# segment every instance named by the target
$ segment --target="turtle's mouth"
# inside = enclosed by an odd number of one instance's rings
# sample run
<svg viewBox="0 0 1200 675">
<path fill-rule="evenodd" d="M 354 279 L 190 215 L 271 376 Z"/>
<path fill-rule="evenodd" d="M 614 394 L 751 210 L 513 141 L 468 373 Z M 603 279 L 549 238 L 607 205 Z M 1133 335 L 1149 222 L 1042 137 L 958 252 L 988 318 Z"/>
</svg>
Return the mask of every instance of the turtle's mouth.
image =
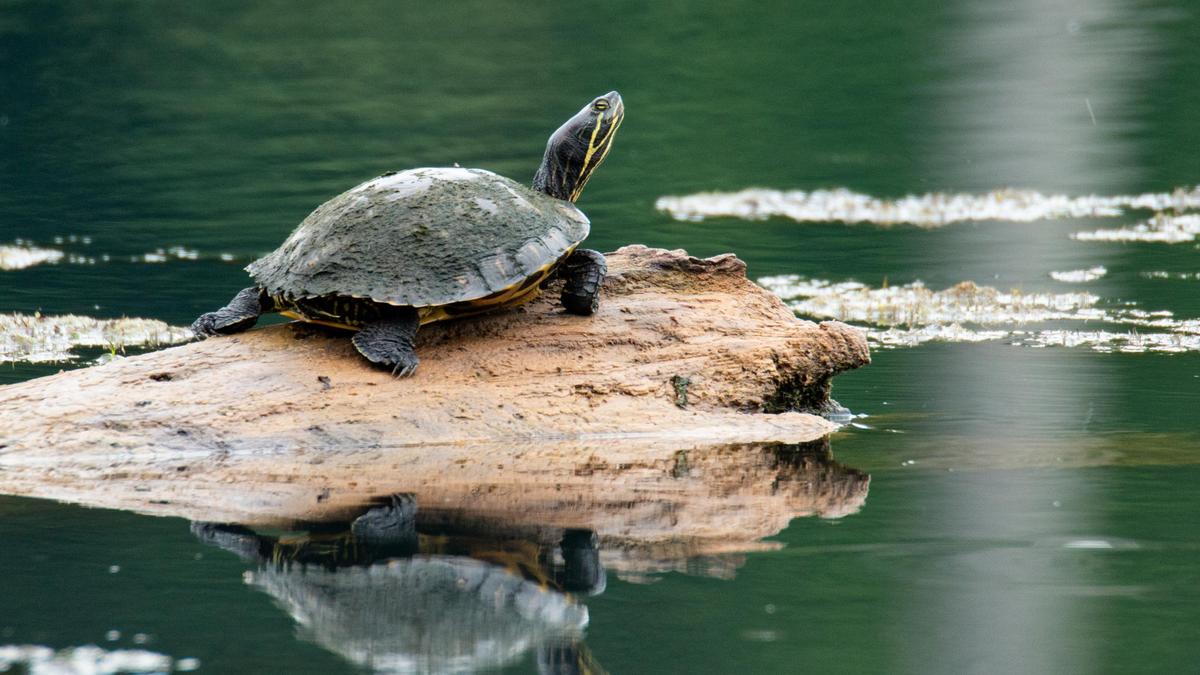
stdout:
<svg viewBox="0 0 1200 675">
<path fill-rule="evenodd" d="M 609 92 L 600 98 L 607 102 L 611 108 L 618 111 L 623 115 L 624 109 L 623 100 L 619 92 L 614 90 Z"/>
</svg>

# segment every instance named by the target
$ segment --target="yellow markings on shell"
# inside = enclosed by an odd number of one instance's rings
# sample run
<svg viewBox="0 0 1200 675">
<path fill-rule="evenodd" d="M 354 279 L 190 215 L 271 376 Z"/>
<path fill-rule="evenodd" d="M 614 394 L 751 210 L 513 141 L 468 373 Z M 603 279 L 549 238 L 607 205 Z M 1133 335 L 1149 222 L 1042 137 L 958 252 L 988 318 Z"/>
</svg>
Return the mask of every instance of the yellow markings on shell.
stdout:
<svg viewBox="0 0 1200 675">
<path fill-rule="evenodd" d="M 471 316 L 497 309 L 519 306 L 534 299 L 540 295 L 540 289 L 536 283 L 527 288 L 517 287 L 498 296 L 492 296 L 459 304 L 420 308 L 421 325 L 443 320 Z"/>
<path fill-rule="evenodd" d="M 498 293 L 473 300 L 439 306 L 420 308 L 421 325 L 447 319 L 476 315 L 496 309 L 515 307 L 531 301 L 540 295 L 540 285 L 552 272 L 560 262 L 572 254 L 577 246 L 572 246 L 559 258 L 539 268 L 524 281 Z"/>
<path fill-rule="evenodd" d="M 293 319 L 301 321 L 345 330 L 356 331 L 360 330 L 361 326 L 353 326 L 349 324 L 332 321 L 315 319 L 311 318 L 293 310 L 284 310 L 279 312 L 280 315 Z"/>
<path fill-rule="evenodd" d="M 536 299 L 540 294 L 540 285 L 550 275 L 560 262 L 564 260 L 574 252 L 577 245 L 571 247 L 560 257 L 541 267 L 528 277 L 520 282 L 497 293 L 477 299 L 443 305 L 418 307 L 420 326 L 439 321 L 476 315 L 497 309 L 515 307 Z M 312 318 L 295 309 L 279 310 L 280 315 L 297 320 L 344 330 L 357 331 L 363 327 L 336 321 Z M 363 297 L 362 302 L 374 302 Z"/>
<path fill-rule="evenodd" d="M 282 310 L 279 314 L 289 318 L 307 323 L 315 324 L 338 329 L 353 331 L 359 331 L 363 327 L 340 322 L 313 318 L 293 310 Z M 449 315 L 441 306 L 417 308 L 421 325 L 458 316 L 465 316 L 466 314 Z"/>
</svg>

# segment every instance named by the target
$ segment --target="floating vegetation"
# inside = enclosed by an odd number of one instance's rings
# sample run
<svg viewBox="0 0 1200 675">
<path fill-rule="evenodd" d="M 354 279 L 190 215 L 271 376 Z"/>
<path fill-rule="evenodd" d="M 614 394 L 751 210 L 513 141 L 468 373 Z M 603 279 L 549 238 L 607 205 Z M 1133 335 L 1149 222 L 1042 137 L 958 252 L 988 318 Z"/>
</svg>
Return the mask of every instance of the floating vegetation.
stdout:
<svg viewBox="0 0 1200 675">
<path fill-rule="evenodd" d="M 1003 341 L 1012 345 L 1034 347 L 1083 347 L 1102 352 L 1142 353 L 1147 352 L 1172 353 L 1200 351 L 1200 336 L 1171 333 L 1154 333 L 1099 331 L 1044 330 L 974 330 L 956 325 L 937 325 L 911 329 L 895 328 L 868 331 L 868 338 L 877 346 L 886 348 L 918 346 L 928 342 L 978 342 Z"/>
<path fill-rule="evenodd" d="M 0 672 L 8 672 L 19 667 L 17 672 L 40 673 L 58 675 L 106 675 L 118 673 L 158 673 L 194 671 L 200 667 L 200 661 L 194 658 L 175 660 L 169 656 L 141 649 L 108 651 L 94 645 L 71 647 L 60 650 L 38 645 L 0 645 Z"/>
<path fill-rule="evenodd" d="M 1038 293 L 1006 292 L 967 281 L 939 292 L 928 289 L 921 282 L 875 289 L 853 281 L 838 283 L 786 275 L 762 278 L 758 282 L 785 300 L 798 314 L 818 318 L 830 318 L 865 325 L 868 339 L 878 347 L 909 347 L 931 342 L 975 342 L 998 341 L 1034 347 L 1060 346 L 1089 348 L 1097 351 L 1146 352 L 1200 351 L 1200 320 L 1179 320 L 1169 311 L 1145 311 L 1131 304 L 1103 306 L 1099 297 L 1088 293 Z M 1024 328 L 1029 324 L 1045 324 L 1062 322 L 1125 325 L 1127 330 L 1074 330 L 1053 326 Z"/>
<path fill-rule="evenodd" d="M 1081 283 L 1093 281 L 1107 275 L 1107 269 L 1102 266 L 1096 266 L 1091 268 L 1082 270 L 1060 271 L 1051 271 L 1049 274 L 1051 278 L 1057 281 L 1068 283 Z"/>
<path fill-rule="evenodd" d="M 1052 219 L 1120 216 L 1127 209 L 1183 211 L 1200 207 L 1200 187 L 1177 189 L 1170 193 L 1106 196 L 1091 195 L 1078 197 L 1047 195 L 1031 190 L 1001 189 L 982 194 L 933 193 L 886 200 L 840 188 L 831 190 L 792 191 L 752 188 L 736 192 L 709 192 L 683 196 L 663 196 L 656 201 L 656 208 L 679 220 L 698 221 L 708 217 L 732 217 L 750 220 L 759 220 L 777 216 L 803 222 L 872 223 L 882 225 L 910 224 L 926 228 L 933 228 L 961 222 L 982 221 L 1027 222 Z"/>
<path fill-rule="evenodd" d="M 161 321 L 137 318 L 103 319 L 74 315 L 45 316 L 40 314 L 0 314 L 0 363 L 11 362 L 46 363 L 70 361 L 80 357 L 72 351 L 81 347 L 102 348 L 114 355 L 129 348 L 154 348 L 186 341 L 194 337 L 189 329 L 171 326 Z"/>
<path fill-rule="evenodd" d="M 1132 226 L 1075 233 L 1071 235 L 1073 239 L 1084 241 L 1150 242 L 1174 244 L 1194 241 L 1200 233 L 1200 214 L 1181 214 L 1157 213 L 1149 220 Z"/>
<path fill-rule="evenodd" d="M 1004 292 L 967 281 L 942 291 L 932 291 L 919 282 L 904 285 L 872 289 L 856 282 L 832 283 L 820 280 L 809 280 L 789 275 L 763 278 L 759 282 L 788 301 L 795 310 L 807 315 L 842 319 L 884 326 L 966 323 L 993 325 L 1059 320 L 1102 319 L 1105 313 L 1094 308 L 1100 298 L 1089 293 L 1065 293 L 1061 294 Z"/>
<path fill-rule="evenodd" d="M 64 258 L 64 253 L 58 250 L 35 247 L 18 243 L 18 245 L 0 245 L 0 270 L 13 270 L 26 268 L 45 263 L 56 263 Z"/>
</svg>

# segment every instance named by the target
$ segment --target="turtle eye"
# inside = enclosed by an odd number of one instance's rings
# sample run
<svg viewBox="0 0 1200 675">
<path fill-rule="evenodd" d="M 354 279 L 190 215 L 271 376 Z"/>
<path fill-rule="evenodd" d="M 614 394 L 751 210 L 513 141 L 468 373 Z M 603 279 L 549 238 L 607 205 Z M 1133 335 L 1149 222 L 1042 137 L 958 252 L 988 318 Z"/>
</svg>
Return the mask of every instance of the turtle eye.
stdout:
<svg viewBox="0 0 1200 675">
<path fill-rule="evenodd" d="M 593 109 L 597 111 L 603 111 L 609 109 L 609 103 L 604 99 L 598 99 L 593 105 Z"/>
</svg>

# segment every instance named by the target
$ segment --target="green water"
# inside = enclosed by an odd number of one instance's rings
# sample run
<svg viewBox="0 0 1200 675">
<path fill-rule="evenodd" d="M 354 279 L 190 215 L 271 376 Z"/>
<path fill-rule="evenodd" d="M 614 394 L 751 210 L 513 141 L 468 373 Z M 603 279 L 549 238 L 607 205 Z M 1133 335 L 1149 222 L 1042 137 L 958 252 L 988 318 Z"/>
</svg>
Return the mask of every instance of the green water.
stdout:
<svg viewBox="0 0 1200 675">
<path fill-rule="evenodd" d="M 748 262 L 752 277 L 785 273 L 874 284 L 922 280 L 937 289 L 968 279 L 1002 288 L 1066 291 L 1047 272 L 1105 265 L 1110 272 L 1086 290 L 1188 318 L 1200 316 L 1198 280 L 1147 280 L 1144 271 L 1200 272 L 1196 245 L 1074 243 L 1066 234 L 1103 225 L 1091 220 L 957 225 L 937 230 L 723 219 L 680 223 L 653 209 L 656 197 L 705 190 L 846 188 L 879 196 L 1018 187 L 1071 194 L 1134 194 L 1200 183 L 1199 15 L 1190 1 L 737 3 L 560 3 L 38 2 L 0 3 L 0 245 L 20 239 L 99 260 L 0 272 L 0 311 L 152 317 L 183 325 L 246 285 L 242 265 L 274 247 L 315 204 L 386 169 L 459 163 L 529 180 L 551 131 L 592 96 L 617 88 L 628 112 L 613 151 L 578 203 L 593 220 L 592 246 L 604 250 L 635 242 L 709 255 L 732 250 Z M 876 352 L 874 365 L 836 380 L 836 398 L 865 417 L 831 439 L 837 461 L 872 475 L 869 494 L 857 512 L 838 519 L 798 518 L 774 537 L 784 548 L 676 564 L 681 571 L 610 573 L 603 592 L 582 598 L 591 615 L 581 645 L 608 672 L 836 672 L 991 673 L 1194 672 L 1200 665 L 1198 480 L 1200 356 L 1101 353 L 988 344 L 938 344 Z M 256 565 L 196 540 L 186 522 L 0 497 L 0 645 L 139 647 L 200 660 L 201 672 L 363 672 L 350 659 L 297 627 L 297 618 L 242 577 Z M 0 367 L 0 383 L 20 382 L 70 365 Z M 507 671 L 536 673 L 537 640 L 513 651 Z M 143 254 L 177 245 L 198 252 L 198 260 L 140 261 Z"/>
</svg>

